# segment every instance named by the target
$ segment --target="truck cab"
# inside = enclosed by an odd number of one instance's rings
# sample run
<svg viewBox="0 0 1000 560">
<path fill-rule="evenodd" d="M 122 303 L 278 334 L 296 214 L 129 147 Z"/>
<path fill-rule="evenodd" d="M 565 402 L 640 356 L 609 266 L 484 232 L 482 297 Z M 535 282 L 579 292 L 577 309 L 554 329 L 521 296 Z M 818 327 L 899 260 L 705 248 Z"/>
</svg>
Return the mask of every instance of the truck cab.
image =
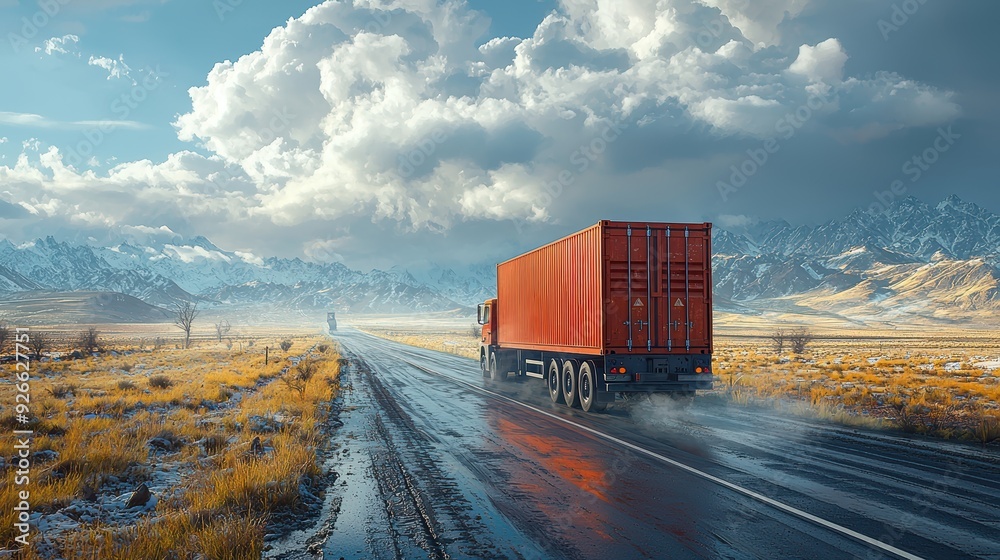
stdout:
<svg viewBox="0 0 1000 560">
<path fill-rule="evenodd" d="M 477 320 L 478 324 L 482 326 L 481 332 L 480 359 L 481 368 L 485 374 L 489 369 L 489 359 L 492 352 L 496 345 L 497 321 L 497 306 L 498 300 L 494 298 L 486 301 L 478 306 Z"/>
</svg>

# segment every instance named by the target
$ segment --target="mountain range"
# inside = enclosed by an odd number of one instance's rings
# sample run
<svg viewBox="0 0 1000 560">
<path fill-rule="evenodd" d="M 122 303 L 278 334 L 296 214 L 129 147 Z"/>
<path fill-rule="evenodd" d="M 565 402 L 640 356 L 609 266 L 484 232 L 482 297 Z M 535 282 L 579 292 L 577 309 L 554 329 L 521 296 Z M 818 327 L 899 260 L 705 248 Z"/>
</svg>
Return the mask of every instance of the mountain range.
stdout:
<svg viewBox="0 0 1000 560">
<path fill-rule="evenodd" d="M 756 221 L 738 228 L 715 228 L 713 236 L 714 286 L 718 311 L 746 314 L 777 312 L 832 314 L 855 322 L 889 322 L 916 319 L 948 323 L 983 322 L 1000 310 L 1000 216 L 953 196 L 933 206 L 911 197 L 897 202 L 882 213 L 859 211 L 817 226 L 793 225 L 783 221 Z M 298 259 L 266 258 L 221 249 L 204 237 L 176 237 L 167 241 L 122 241 L 102 246 L 56 240 L 53 236 L 18 245 L 0 239 L 0 298 L 13 299 L 13 295 L 40 291 L 61 292 L 80 291 L 119 292 L 155 306 L 170 307 L 178 301 L 197 300 L 208 306 L 232 304 L 269 304 L 301 309 L 324 309 L 354 313 L 389 313 L 466 310 L 494 294 L 495 268 L 491 262 L 458 269 L 433 265 L 413 271 L 398 267 L 385 271 L 357 272 L 340 263 L 314 263 Z"/>
</svg>

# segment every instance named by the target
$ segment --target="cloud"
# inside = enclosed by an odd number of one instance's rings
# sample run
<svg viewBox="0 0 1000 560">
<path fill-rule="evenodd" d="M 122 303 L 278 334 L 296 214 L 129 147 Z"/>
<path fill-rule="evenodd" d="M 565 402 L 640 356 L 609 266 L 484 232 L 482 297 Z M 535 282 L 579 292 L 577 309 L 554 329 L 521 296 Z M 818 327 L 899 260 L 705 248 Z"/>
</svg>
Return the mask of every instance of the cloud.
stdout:
<svg viewBox="0 0 1000 560">
<path fill-rule="evenodd" d="M 307 258 L 313 261 L 323 263 L 343 262 L 344 258 L 338 251 L 354 242 L 353 238 L 347 236 L 342 238 L 332 239 L 316 239 L 308 241 L 304 244 L 303 253 Z"/>
<path fill-rule="evenodd" d="M 112 127 L 137 130 L 148 128 L 148 125 L 135 121 L 127 120 L 98 120 L 64 121 L 55 120 L 36 114 L 30 113 L 0 112 L 0 124 L 4 124 L 36 128 L 69 129 L 107 128 Z"/>
<path fill-rule="evenodd" d="M 812 0 L 770 0 L 766 2 L 743 0 L 701 0 L 704 4 L 717 8 L 742 35 L 756 46 L 763 47 L 781 44 L 781 33 L 780 29 L 782 24 L 795 18 L 810 4 Z"/>
<path fill-rule="evenodd" d="M 89 56 L 88 65 L 103 68 L 108 74 L 107 80 L 116 79 L 126 79 L 131 81 L 135 86 L 136 82 L 131 75 L 131 68 L 124 62 L 123 55 L 119 55 L 119 58 L 116 60 L 105 57 L 101 57 Z"/>
<path fill-rule="evenodd" d="M 837 39 L 830 38 L 814 46 L 806 45 L 800 46 L 798 58 L 789 66 L 789 72 L 803 76 L 813 82 L 824 82 L 828 84 L 836 84 L 842 82 L 844 71 L 844 66 L 849 57 Z"/>
<path fill-rule="evenodd" d="M 21 205 L 11 203 L 0 199 L 0 220 L 22 219 L 30 216 L 30 212 L 26 208 Z"/>
<path fill-rule="evenodd" d="M 731 229 L 744 228 L 754 224 L 757 220 L 753 217 L 741 214 L 740 215 L 720 214 L 715 221 L 717 225 L 727 229 Z"/>
<path fill-rule="evenodd" d="M 272 32 L 259 51 L 214 68 L 205 87 L 191 88 L 192 110 L 175 122 L 182 140 L 199 141 L 266 187 L 253 213 L 289 225 L 312 219 L 333 219 L 362 209 L 378 219 L 398 220 L 414 227 L 446 227 L 465 219 L 545 219 L 545 183 L 561 170 L 544 164 L 559 154 L 549 148 L 600 133 L 602 123 L 667 115 L 706 124 L 718 134 L 758 137 L 774 135 L 775 122 L 814 95 L 807 85 L 787 78 L 771 57 L 756 57 L 736 40 L 713 52 L 704 52 L 695 41 L 699 30 L 719 12 L 694 1 L 659 2 L 564 1 L 562 13 L 547 16 L 530 39 L 492 38 L 475 47 L 468 30 L 479 16 L 458 2 L 390 2 L 381 11 L 364 2 L 325 3 Z M 811 81 L 840 81 L 847 56 L 836 38 L 814 45 L 802 45 L 787 72 Z M 496 161 L 484 150 L 514 123 L 526 123 L 528 133 L 548 142 L 527 142 L 534 148 L 516 158 Z M 754 30 L 776 25 L 802 10 L 806 2 L 787 2 L 784 11 L 739 12 L 734 4 L 720 3 L 718 8 L 761 23 Z M 860 77 L 851 82 L 851 105 L 839 109 L 848 113 L 872 102 L 873 85 Z M 914 83 L 929 103 L 949 104 L 946 93 Z M 902 119 L 889 125 L 901 127 L 911 124 Z M 772 31 L 764 42 L 778 38 Z"/>
<path fill-rule="evenodd" d="M 806 0 L 786 0 L 759 6 L 736 0 L 565 0 L 527 38 L 485 37 L 488 21 L 460 0 L 326 1 L 271 32 L 258 51 L 215 65 L 203 86 L 190 88 L 191 109 L 174 122 L 180 140 L 200 144 L 210 156 L 181 151 L 160 164 L 144 161 L 120 164 L 102 175 L 66 167 L 55 149 L 0 169 L 0 180 L 11 181 L 50 215 L 62 213 L 90 223 L 166 223 L 174 232 L 197 227 L 233 230 L 251 223 L 254 232 L 297 231 L 294 245 L 315 259 L 338 259 L 352 250 L 320 232 L 331 224 L 380 223 L 398 233 L 444 235 L 482 223 L 514 220 L 526 227 L 573 217 L 573 212 L 613 209 L 625 200 L 608 184 L 651 192 L 676 185 L 711 185 L 739 141 L 774 137 L 776 125 L 821 92 L 832 95 L 796 139 L 837 137 L 846 142 L 865 142 L 905 128 L 941 125 L 961 114 L 953 94 L 888 71 L 872 75 L 846 76 L 848 54 L 836 37 L 814 44 L 785 44 L 782 30 L 810 5 Z M 0 113 L 0 121 L 44 128 L 49 121 L 37 115 Z M 124 60 L 90 59 L 113 76 Z M 706 29 L 719 41 L 704 42 Z"/>
<path fill-rule="evenodd" d="M 34 52 L 43 52 L 47 55 L 52 55 L 56 53 L 63 54 L 71 54 L 79 56 L 78 48 L 79 38 L 77 35 L 68 34 L 61 37 L 53 37 L 44 41 L 42 47 L 36 47 Z"/>
</svg>

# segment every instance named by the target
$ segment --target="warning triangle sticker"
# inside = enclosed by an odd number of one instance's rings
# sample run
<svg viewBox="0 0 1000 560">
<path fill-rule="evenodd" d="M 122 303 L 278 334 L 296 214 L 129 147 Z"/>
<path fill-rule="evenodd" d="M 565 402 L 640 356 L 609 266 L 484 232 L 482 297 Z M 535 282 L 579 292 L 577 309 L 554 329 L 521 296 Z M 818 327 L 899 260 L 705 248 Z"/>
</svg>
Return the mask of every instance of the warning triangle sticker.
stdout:
<svg viewBox="0 0 1000 560">
<path fill-rule="evenodd" d="M 644 305 L 641 300 L 642 299 L 637 299 L 634 304 L 633 307 L 640 307 L 644 306 Z"/>
<path fill-rule="evenodd" d="M 684 304 L 681 298 L 678 298 L 675 303 L 674 306 L 677 307 L 684 307 Z"/>
</svg>

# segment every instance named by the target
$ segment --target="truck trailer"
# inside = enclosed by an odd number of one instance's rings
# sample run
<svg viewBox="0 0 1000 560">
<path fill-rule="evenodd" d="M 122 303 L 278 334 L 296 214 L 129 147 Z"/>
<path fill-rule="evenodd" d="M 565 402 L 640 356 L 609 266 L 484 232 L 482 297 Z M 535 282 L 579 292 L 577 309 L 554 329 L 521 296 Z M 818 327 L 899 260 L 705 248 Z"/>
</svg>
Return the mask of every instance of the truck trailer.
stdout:
<svg viewBox="0 0 1000 560">
<path fill-rule="evenodd" d="M 497 265 L 497 297 L 479 304 L 478 321 L 481 327 L 480 363 L 483 377 L 490 383 L 537 378 L 543 380 L 552 401 L 588 411 L 601 411 L 620 394 L 623 398 L 660 392 L 689 398 L 698 390 L 712 388 L 712 317 L 711 224 L 661 223 L 602 221 L 593 226 Z"/>
</svg>

